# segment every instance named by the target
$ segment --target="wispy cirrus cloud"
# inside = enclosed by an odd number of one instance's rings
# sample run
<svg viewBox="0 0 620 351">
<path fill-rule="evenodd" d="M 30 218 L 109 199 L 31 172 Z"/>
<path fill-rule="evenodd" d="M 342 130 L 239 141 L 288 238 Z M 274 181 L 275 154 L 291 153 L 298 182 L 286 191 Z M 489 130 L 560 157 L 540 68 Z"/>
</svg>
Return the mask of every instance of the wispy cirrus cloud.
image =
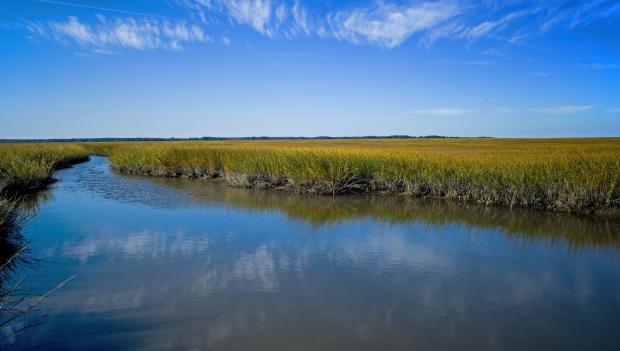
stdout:
<svg viewBox="0 0 620 351">
<path fill-rule="evenodd" d="M 222 9 L 238 23 L 249 25 L 262 34 L 274 37 L 280 35 L 290 38 L 300 34 L 331 37 L 357 44 L 367 43 L 393 49 L 417 34 L 422 44 L 430 44 L 440 39 L 473 41 L 485 38 L 497 39 L 507 43 L 518 44 L 530 37 L 558 28 L 574 28 L 587 25 L 596 21 L 620 14 L 620 4 L 609 1 L 594 0 L 578 2 L 565 0 L 551 2 L 521 1 L 499 2 L 495 1 L 475 2 L 464 0 L 446 0 L 401 2 L 395 1 L 381 1 L 331 12 L 311 15 L 302 1 L 266 0 L 184 0 L 211 9 Z"/>
<path fill-rule="evenodd" d="M 382 2 L 371 8 L 340 12 L 335 15 L 331 22 L 334 28 L 334 36 L 339 39 L 345 40 L 355 43 L 367 42 L 389 48 L 393 48 L 401 44 L 414 34 L 428 30 L 447 20 L 460 14 L 460 9 L 455 3 L 444 1 L 437 1 L 405 6 L 399 6 Z"/>
<path fill-rule="evenodd" d="M 467 0 L 414 0 L 408 1 L 380 0 L 347 6 L 331 6 L 314 8 L 311 12 L 308 0 L 169 0 L 186 11 L 175 15 L 178 23 L 172 25 L 165 16 L 101 7 L 87 6 L 58 0 L 38 0 L 45 3 L 61 6 L 74 6 L 128 16 L 92 23 L 82 18 L 70 17 L 64 22 L 37 23 L 33 32 L 55 39 L 63 37 L 65 41 L 98 47 L 157 48 L 178 48 L 184 43 L 206 41 L 205 27 L 213 21 L 248 27 L 269 38 L 316 37 L 326 39 L 330 38 L 356 44 L 367 44 L 392 49 L 413 38 L 423 45 L 431 45 L 439 40 L 455 40 L 469 43 L 485 39 L 498 40 L 507 45 L 523 44 L 531 37 L 562 28 L 570 30 L 620 15 L 620 4 L 614 1 L 596 0 L 581 1 L 561 0 L 549 2 L 531 1 L 491 1 L 475 2 Z M 180 27 L 176 34 L 169 35 L 163 31 L 166 25 Z M 615 69 L 615 65 L 591 64 L 590 69 Z"/>
<path fill-rule="evenodd" d="M 89 9 L 106 12 L 110 12 L 123 14 L 128 15 L 134 15 L 148 17 L 152 17 L 167 18 L 165 15 L 133 11 L 122 10 L 113 8 L 87 5 L 73 2 L 53 0 L 32 0 L 35 2 L 48 4 L 57 5 L 65 7 L 71 7 L 85 9 Z"/>
<path fill-rule="evenodd" d="M 437 116 L 442 117 L 459 116 L 469 114 L 477 111 L 473 109 L 445 107 L 442 108 L 427 109 L 413 110 L 409 112 L 412 114 L 418 115 Z"/>
<path fill-rule="evenodd" d="M 319 19 L 311 18 L 307 9 L 299 0 L 291 1 L 269 0 L 177 0 L 191 12 L 198 12 L 201 18 L 206 18 L 205 12 L 215 15 L 223 15 L 237 25 L 247 25 L 261 34 L 271 38 L 284 37 L 291 39 L 299 35 L 321 35 L 326 31 Z"/>
<path fill-rule="evenodd" d="M 583 113 L 593 111 L 591 110 L 595 107 L 591 105 L 561 105 L 557 106 L 553 106 L 538 108 L 534 109 L 535 112 L 543 114 L 563 115 Z"/>
<path fill-rule="evenodd" d="M 203 42 L 211 40 L 199 26 L 191 25 L 181 22 L 174 24 L 166 20 L 162 21 L 155 19 L 126 17 L 109 19 L 102 15 L 97 15 L 95 24 L 88 24 L 84 23 L 74 16 L 68 17 L 66 21 L 53 21 L 45 23 L 37 22 L 29 22 L 28 27 L 30 32 L 68 44 L 76 44 L 82 47 L 94 50 L 101 50 L 113 48 L 120 48 L 141 50 L 148 49 L 181 49 L 184 43 Z"/>
<path fill-rule="evenodd" d="M 247 24 L 262 34 L 270 36 L 272 32 L 269 26 L 274 13 L 274 9 L 271 0 L 230 0 L 228 1 L 222 1 L 221 3 L 227 11 L 228 15 L 241 24 Z"/>
<path fill-rule="evenodd" d="M 264 35 L 274 38 L 279 36 L 291 39 L 300 35 L 324 38 L 332 38 L 357 44 L 367 43 L 388 48 L 393 48 L 401 44 L 413 35 L 426 31 L 460 13 L 458 2 L 445 0 L 411 3 L 406 5 L 380 1 L 370 5 L 315 15 L 311 15 L 307 8 L 301 1 L 255 0 L 184 0 L 189 4 L 188 8 L 220 12 L 228 16 L 237 24 L 247 25 Z"/>
<path fill-rule="evenodd" d="M 476 39 L 494 34 L 495 33 L 505 30 L 513 21 L 535 12 L 535 9 L 530 9 L 526 10 L 520 10 L 509 13 L 499 18 L 500 19 L 486 21 L 465 29 L 463 31 L 460 35 L 461 37 L 469 39 Z"/>
</svg>

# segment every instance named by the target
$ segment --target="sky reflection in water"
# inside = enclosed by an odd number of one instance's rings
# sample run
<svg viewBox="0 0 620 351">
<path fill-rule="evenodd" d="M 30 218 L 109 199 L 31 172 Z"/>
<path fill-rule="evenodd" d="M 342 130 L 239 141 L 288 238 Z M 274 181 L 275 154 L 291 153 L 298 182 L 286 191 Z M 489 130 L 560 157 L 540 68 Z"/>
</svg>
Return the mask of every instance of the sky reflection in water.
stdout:
<svg viewBox="0 0 620 351">
<path fill-rule="evenodd" d="M 30 282 L 42 290 L 75 273 L 77 278 L 47 301 L 41 310 L 48 314 L 44 323 L 8 341 L 11 348 L 82 349 L 256 349 L 273 350 L 486 349 L 618 349 L 620 337 L 616 331 L 620 310 L 620 222 L 527 211 L 490 208 L 446 201 L 411 199 L 404 197 L 308 197 L 274 192 L 233 189 L 216 182 L 125 177 L 111 173 L 104 158 L 93 158 L 90 162 L 57 173 L 60 180 L 46 196 L 35 219 L 24 231 L 40 264 L 27 275 Z"/>
</svg>

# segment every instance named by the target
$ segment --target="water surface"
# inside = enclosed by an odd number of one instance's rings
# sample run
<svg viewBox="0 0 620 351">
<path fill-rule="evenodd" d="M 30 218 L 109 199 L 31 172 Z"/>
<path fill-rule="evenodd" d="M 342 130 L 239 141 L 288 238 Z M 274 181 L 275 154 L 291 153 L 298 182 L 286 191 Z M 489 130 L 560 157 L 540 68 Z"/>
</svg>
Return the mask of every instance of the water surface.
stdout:
<svg viewBox="0 0 620 351">
<path fill-rule="evenodd" d="M 37 313 L 46 314 L 41 324 L 2 341 L 6 349 L 87 350 L 136 349 L 280 350 L 619 350 L 620 342 L 620 222 L 531 211 L 484 207 L 447 201 L 391 196 L 310 197 L 277 192 L 234 189 L 216 181 L 130 177 L 113 174 L 104 158 L 94 157 L 91 161 L 57 173 L 58 181 L 40 200 L 38 213 L 23 231 L 36 264 L 24 268 L 25 284 L 32 290 L 45 291 L 71 275 L 78 276 L 42 305 Z"/>
</svg>

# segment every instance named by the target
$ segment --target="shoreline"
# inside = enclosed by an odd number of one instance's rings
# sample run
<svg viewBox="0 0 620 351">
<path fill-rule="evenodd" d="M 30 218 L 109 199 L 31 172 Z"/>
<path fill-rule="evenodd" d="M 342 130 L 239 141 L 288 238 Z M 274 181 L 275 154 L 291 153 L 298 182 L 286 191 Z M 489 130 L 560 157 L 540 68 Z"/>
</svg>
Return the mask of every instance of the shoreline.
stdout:
<svg viewBox="0 0 620 351">
<path fill-rule="evenodd" d="M 46 175 L 26 180 L 28 181 L 8 183 L 0 186 L 0 197 L 4 198 L 11 197 L 16 197 L 29 196 L 35 194 L 40 191 L 46 190 L 49 186 L 57 181 L 54 177 L 54 173 L 57 171 L 68 168 L 80 163 L 89 162 L 91 154 L 61 161 L 53 166 L 50 173 Z"/>
<path fill-rule="evenodd" d="M 405 180 L 395 181 L 389 181 L 373 179 L 348 179 L 341 181 L 295 180 L 285 175 L 249 174 L 219 170 L 200 169 L 189 167 L 132 167 L 125 165 L 115 165 L 110 162 L 110 167 L 121 174 L 152 177 L 201 179 L 206 180 L 223 180 L 229 185 L 237 188 L 279 191 L 320 196 L 364 195 L 406 196 L 414 198 L 424 198 L 447 199 L 466 203 L 470 203 L 507 208 L 517 208 L 558 213 L 568 213 L 587 216 L 614 218 L 620 218 L 620 206 L 611 206 L 597 207 L 596 199 L 601 198 L 603 194 L 581 192 L 581 198 L 589 198 L 591 202 L 574 202 L 579 197 L 572 193 L 565 193 L 558 189 L 538 189 L 538 198 L 529 201 L 525 199 L 498 193 L 496 189 L 489 189 L 484 186 L 472 186 L 464 183 L 448 184 L 435 184 L 428 182 L 413 183 Z"/>
<path fill-rule="evenodd" d="M 237 188 L 266 189 L 313 195 L 378 194 L 450 199 L 479 204 L 606 217 L 620 217 L 620 139 L 576 140 L 568 139 L 526 140 L 470 139 L 466 140 L 352 140 L 320 141 L 112 143 L 46 144 L 8 144 L 0 147 L 0 197 L 6 198 L 35 193 L 53 183 L 55 171 L 88 160 L 92 154 L 107 157 L 111 167 L 120 173 L 156 177 L 218 178 Z"/>
</svg>

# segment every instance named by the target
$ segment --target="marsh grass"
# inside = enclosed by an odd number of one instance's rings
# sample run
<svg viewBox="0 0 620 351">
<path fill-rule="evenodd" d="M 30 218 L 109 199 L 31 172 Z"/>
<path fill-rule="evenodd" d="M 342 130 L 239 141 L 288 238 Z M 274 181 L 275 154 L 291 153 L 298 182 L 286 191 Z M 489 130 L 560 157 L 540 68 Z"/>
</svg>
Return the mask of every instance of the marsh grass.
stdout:
<svg viewBox="0 0 620 351">
<path fill-rule="evenodd" d="M 0 239 L 5 241 L 20 229 L 29 216 L 27 199 L 37 190 L 52 182 L 52 171 L 86 159 L 87 159 L 90 151 L 83 146 L 74 144 L 48 143 L 46 144 L 0 144 Z"/>
<path fill-rule="evenodd" d="M 85 147 L 75 144 L 47 143 L 45 144 L 0 144 L 0 194 L 13 193 L 23 194 L 40 189 L 52 181 L 52 174 L 54 170 L 64 167 L 77 162 L 87 160 L 89 152 Z"/>
<path fill-rule="evenodd" d="M 174 142 L 99 144 L 115 168 L 126 173 L 173 177 L 223 177 L 234 186 L 252 188 L 275 188 L 304 193 L 331 194 L 382 192 L 458 199 L 481 203 L 579 213 L 603 212 L 620 207 L 620 139 L 510 139 L 360 140 Z"/>
<path fill-rule="evenodd" d="M 416 139 L 339 140 L 158 142 L 140 142 L 28 144 L 0 145 L 0 189 L 30 190 L 39 188 L 50 181 L 53 170 L 93 154 L 108 156 L 113 167 L 124 173 L 170 177 L 225 178 L 231 185 L 248 188 L 273 188 L 303 193 L 336 195 L 354 193 L 397 193 L 418 196 L 450 198 L 480 203 L 578 213 L 616 213 L 620 206 L 620 138 L 593 138 L 589 139 Z"/>
</svg>

